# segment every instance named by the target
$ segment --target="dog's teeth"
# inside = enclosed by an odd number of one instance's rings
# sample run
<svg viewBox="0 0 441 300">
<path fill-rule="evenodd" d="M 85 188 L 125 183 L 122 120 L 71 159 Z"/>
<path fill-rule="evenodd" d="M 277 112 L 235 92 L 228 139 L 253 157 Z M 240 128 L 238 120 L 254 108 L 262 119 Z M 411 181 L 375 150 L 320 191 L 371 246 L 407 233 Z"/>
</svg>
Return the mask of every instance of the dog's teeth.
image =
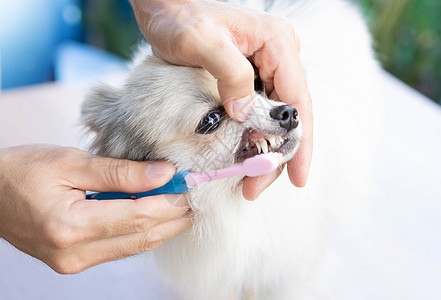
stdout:
<svg viewBox="0 0 441 300">
<path fill-rule="evenodd" d="M 261 147 L 259 141 L 256 141 L 255 144 L 258 151 L 257 151 L 259 155 L 261 152 Z"/>
<path fill-rule="evenodd" d="M 268 145 L 266 140 L 262 139 L 260 142 L 263 154 L 264 153 L 268 153 Z"/>
<path fill-rule="evenodd" d="M 265 149 L 268 150 L 267 141 L 265 139 L 261 138 L 256 141 L 259 143 L 261 150 L 262 153 L 267 153 L 267 151 L 265 151 Z"/>
<path fill-rule="evenodd" d="M 272 136 L 267 140 L 270 142 L 272 150 L 273 148 L 274 150 L 277 146 L 276 137 Z"/>
<path fill-rule="evenodd" d="M 278 137 L 278 143 L 279 145 L 283 143 L 283 137 Z"/>
<path fill-rule="evenodd" d="M 269 136 L 268 139 L 259 138 L 258 140 L 254 141 L 255 146 L 257 149 L 257 153 L 259 154 L 263 153 L 265 154 L 271 151 L 277 149 L 284 141 L 286 139 L 280 136 Z"/>
</svg>

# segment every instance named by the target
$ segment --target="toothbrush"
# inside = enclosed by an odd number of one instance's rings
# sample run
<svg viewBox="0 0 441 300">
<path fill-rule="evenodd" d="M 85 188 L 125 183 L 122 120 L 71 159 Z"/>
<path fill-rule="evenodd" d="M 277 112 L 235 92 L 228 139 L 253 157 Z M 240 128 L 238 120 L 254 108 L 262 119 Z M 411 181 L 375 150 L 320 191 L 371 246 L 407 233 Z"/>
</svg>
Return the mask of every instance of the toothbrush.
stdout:
<svg viewBox="0 0 441 300">
<path fill-rule="evenodd" d="M 281 164 L 283 157 L 282 153 L 275 153 L 262 154 L 246 159 L 240 164 L 231 167 L 200 173 L 194 173 L 186 171 L 176 173 L 172 179 L 168 183 L 161 187 L 146 192 L 140 193 L 103 192 L 90 194 L 86 196 L 86 199 L 102 200 L 121 199 L 137 199 L 143 197 L 164 194 L 178 194 L 186 192 L 195 187 L 201 183 L 219 179 L 241 175 L 245 175 L 250 177 L 254 177 L 266 174 L 272 172 Z"/>
</svg>

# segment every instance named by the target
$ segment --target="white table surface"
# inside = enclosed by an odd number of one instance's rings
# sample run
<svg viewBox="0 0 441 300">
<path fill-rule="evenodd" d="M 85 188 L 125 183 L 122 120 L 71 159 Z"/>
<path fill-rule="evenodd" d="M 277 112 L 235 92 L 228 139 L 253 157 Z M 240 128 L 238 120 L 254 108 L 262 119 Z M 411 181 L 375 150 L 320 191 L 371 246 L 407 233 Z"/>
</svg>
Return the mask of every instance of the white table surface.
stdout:
<svg viewBox="0 0 441 300">
<path fill-rule="evenodd" d="M 441 299 L 441 108 L 386 73 L 381 73 L 382 86 L 386 116 L 383 126 L 384 132 L 381 138 L 381 149 L 376 155 L 378 161 L 374 186 L 365 218 L 355 227 L 344 226 L 338 227 L 332 232 L 330 248 L 319 276 L 320 290 L 327 290 L 326 295 L 317 295 L 314 299 Z M 166 293 L 158 277 L 152 258 L 148 255 L 140 255 L 119 261 L 104 264 L 76 275 L 58 275 L 38 260 L 20 252 L 4 241 L 0 241 L 0 299 L 167 299 Z M 79 84 L 67 86 L 51 84 L 22 89 L 5 93 L 0 96 L 0 147 L 29 143 L 52 143 L 83 148 L 86 142 L 78 125 L 79 107 L 88 84 Z"/>
</svg>

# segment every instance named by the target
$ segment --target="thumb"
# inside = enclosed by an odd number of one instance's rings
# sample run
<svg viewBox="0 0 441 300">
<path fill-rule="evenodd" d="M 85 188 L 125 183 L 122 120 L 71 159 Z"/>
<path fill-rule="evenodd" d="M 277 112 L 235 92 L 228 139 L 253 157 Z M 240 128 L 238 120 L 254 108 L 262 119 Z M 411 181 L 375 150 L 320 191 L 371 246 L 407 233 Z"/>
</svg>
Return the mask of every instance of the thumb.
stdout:
<svg viewBox="0 0 441 300">
<path fill-rule="evenodd" d="M 238 121 L 245 121 L 251 111 L 253 106 L 254 82 L 254 70 L 252 65 L 227 36 L 222 34 L 211 36 L 212 41 L 199 43 L 201 46 L 195 48 L 195 56 L 199 58 L 200 65 L 213 75 L 217 80 L 219 94 L 228 115 Z"/>
<path fill-rule="evenodd" d="M 169 162 L 159 161 L 140 162 L 121 159 L 116 159 L 93 156 L 91 158 L 78 163 L 75 171 L 70 173 L 72 176 L 72 182 L 78 189 L 102 192 L 118 192 L 135 193 L 142 192 L 157 188 L 165 184 L 171 179 L 175 172 L 173 165 Z"/>
<path fill-rule="evenodd" d="M 231 55 L 228 54 L 222 55 L 230 60 L 224 62 L 224 65 L 221 72 L 218 76 L 218 88 L 220 96 L 226 111 L 235 120 L 242 122 L 246 120 L 252 109 L 254 104 L 253 93 L 254 95 L 254 70 L 250 62 L 238 50 L 234 45 L 230 45 L 235 48 L 231 50 Z"/>
</svg>

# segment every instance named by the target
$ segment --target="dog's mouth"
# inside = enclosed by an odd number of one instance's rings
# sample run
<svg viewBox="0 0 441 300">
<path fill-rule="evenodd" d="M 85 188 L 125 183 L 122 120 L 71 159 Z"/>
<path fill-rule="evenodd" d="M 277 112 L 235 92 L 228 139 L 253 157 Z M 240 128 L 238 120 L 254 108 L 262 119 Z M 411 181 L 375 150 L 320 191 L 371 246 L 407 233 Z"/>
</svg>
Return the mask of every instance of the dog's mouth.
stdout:
<svg viewBox="0 0 441 300">
<path fill-rule="evenodd" d="M 250 157 L 252 157 L 259 154 L 263 154 L 271 152 L 276 152 L 284 154 L 286 146 L 291 143 L 290 139 L 282 136 L 276 136 L 262 133 L 253 129 L 247 129 L 244 133 L 237 151 L 235 155 L 235 162 L 239 163 Z"/>
</svg>

